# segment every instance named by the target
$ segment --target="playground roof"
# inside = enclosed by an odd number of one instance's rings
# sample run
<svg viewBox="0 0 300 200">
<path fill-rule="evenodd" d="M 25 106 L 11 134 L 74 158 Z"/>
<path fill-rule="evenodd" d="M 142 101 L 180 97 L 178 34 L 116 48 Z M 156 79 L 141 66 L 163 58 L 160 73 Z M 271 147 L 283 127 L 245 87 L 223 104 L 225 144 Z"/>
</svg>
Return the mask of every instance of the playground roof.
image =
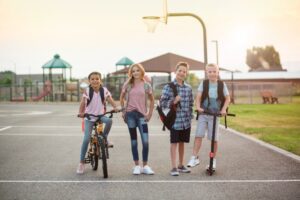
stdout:
<svg viewBox="0 0 300 200">
<path fill-rule="evenodd" d="M 134 62 L 130 59 L 128 57 L 124 57 L 120 59 L 116 64 L 116 66 L 125 66 L 132 65 Z"/>
<path fill-rule="evenodd" d="M 60 58 L 61 57 L 57 54 L 55 54 L 53 59 L 49 61 L 41 67 L 44 68 L 51 68 L 51 69 L 55 68 L 59 68 L 63 69 L 68 68 L 72 68 L 72 66 L 67 62 Z"/>
<path fill-rule="evenodd" d="M 183 62 L 187 62 L 190 66 L 190 70 L 194 71 L 197 70 L 204 70 L 204 63 L 193 59 L 182 56 L 172 53 L 167 53 L 162 55 L 161 55 L 147 60 L 142 62 L 140 62 L 143 66 L 144 67 L 146 72 L 157 72 L 170 73 L 175 71 L 175 67 L 177 63 L 181 61 Z M 112 73 L 115 74 L 122 74 L 127 73 L 128 69 L 129 68 L 125 68 Z"/>
</svg>

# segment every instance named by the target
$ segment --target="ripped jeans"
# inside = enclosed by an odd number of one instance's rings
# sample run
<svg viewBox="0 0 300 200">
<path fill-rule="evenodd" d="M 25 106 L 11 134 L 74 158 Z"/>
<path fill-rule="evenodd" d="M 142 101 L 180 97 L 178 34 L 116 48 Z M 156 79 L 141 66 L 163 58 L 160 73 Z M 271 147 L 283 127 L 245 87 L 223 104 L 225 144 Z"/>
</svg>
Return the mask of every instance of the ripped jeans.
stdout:
<svg viewBox="0 0 300 200">
<path fill-rule="evenodd" d="M 137 130 L 136 128 L 138 127 L 141 137 L 143 147 L 142 150 L 143 162 L 147 162 L 148 160 L 149 145 L 148 138 L 148 126 L 146 121 L 145 120 L 143 115 L 137 111 L 131 111 L 126 113 L 125 117 L 127 125 L 129 130 L 131 142 L 131 147 L 133 159 L 135 161 L 139 161 L 138 147 L 137 138 Z"/>
</svg>

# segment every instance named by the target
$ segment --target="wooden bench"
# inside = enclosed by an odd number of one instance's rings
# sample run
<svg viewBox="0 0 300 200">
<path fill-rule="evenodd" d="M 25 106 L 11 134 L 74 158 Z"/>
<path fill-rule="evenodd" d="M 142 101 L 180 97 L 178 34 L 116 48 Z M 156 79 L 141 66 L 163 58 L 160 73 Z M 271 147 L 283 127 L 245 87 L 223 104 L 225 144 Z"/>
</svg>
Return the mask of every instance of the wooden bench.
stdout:
<svg viewBox="0 0 300 200">
<path fill-rule="evenodd" d="M 277 104 L 279 103 L 278 98 L 279 97 L 275 97 L 273 93 L 271 91 L 265 90 L 266 91 L 262 91 L 260 92 L 263 102 L 263 104 L 269 104 L 267 103 L 272 104 L 278 103 Z"/>
</svg>

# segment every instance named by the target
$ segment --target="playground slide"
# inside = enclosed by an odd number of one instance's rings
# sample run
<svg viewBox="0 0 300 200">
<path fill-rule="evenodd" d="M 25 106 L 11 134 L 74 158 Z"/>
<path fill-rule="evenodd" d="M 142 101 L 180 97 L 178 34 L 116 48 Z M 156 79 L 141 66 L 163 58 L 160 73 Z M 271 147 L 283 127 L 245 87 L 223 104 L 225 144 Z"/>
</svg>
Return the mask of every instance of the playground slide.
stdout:
<svg viewBox="0 0 300 200">
<path fill-rule="evenodd" d="M 42 99 L 44 97 L 50 94 L 50 92 L 45 90 L 38 96 L 32 97 L 33 102 L 34 101 L 38 101 Z"/>
<path fill-rule="evenodd" d="M 43 92 L 39 95 L 34 97 L 32 97 L 33 102 L 34 101 L 38 101 L 40 100 L 51 93 L 52 84 L 48 79 L 45 83 Z"/>
</svg>

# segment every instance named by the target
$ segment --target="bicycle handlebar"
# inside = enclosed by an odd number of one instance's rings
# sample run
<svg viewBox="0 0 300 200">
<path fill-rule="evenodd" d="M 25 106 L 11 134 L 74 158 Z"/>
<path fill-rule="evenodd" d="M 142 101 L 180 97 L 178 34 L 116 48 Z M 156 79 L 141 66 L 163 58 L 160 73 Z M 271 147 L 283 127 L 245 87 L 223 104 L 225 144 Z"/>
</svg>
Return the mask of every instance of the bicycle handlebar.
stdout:
<svg viewBox="0 0 300 200">
<path fill-rule="evenodd" d="M 95 117 L 99 119 L 104 116 L 108 114 L 110 114 L 109 118 L 112 118 L 113 117 L 113 113 L 118 113 L 124 111 L 121 109 L 117 111 L 114 110 L 108 111 L 103 114 L 99 115 L 90 114 L 88 113 L 84 113 L 84 116 L 82 117 L 88 117 L 86 118 L 90 119 L 90 116 Z M 78 117 L 80 117 L 79 113 L 77 116 Z"/>
<path fill-rule="evenodd" d="M 213 116 L 221 117 L 222 115 L 220 112 L 216 113 L 211 112 L 207 111 L 202 112 L 200 113 L 197 111 L 195 112 L 198 114 L 205 114 Z M 232 113 L 226 113 L 226 116 L 230 116 L 235 117 L 236 115 Z"/>
<path fill-rule="evenodd" d="M 201 114 L 205 114 L 218 117 L 222 117 L 222 114 L 220 112 L 216 113 L 211 112 L 207 111 L 201 112 L 201 113 L 196 110 L 195 112 L 197 113 L 196 120 L 198 120 L 198 116 Z M 237 114 L 230 113 L 226 113 L 225 117 L 226 116 L 228 116 L 235 117 L 236 115 Z"/>
</svg>

